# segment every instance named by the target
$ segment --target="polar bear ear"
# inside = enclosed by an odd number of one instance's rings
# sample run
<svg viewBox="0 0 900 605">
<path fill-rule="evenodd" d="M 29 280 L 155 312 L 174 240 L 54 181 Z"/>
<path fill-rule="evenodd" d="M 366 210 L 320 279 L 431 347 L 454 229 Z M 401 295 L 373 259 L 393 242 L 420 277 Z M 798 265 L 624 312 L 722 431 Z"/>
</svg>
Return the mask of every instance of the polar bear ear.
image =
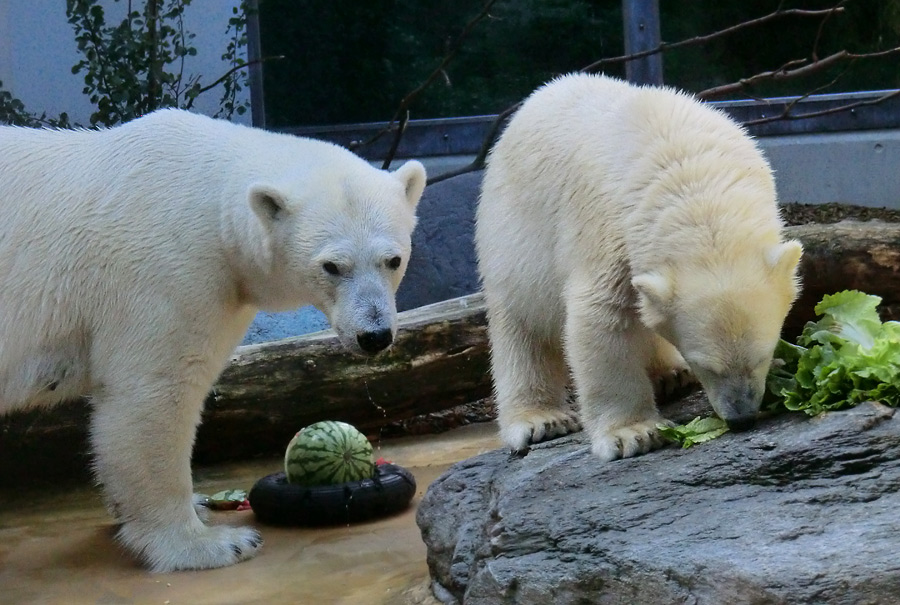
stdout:
<svg viewBox="0 0 900 605">
<path fill-rule="evenodd" d="M 426 172 L 423 165 L 419 161 L 412 160 L 405 163 L 393 173 L 398 180 L 404 185 L 407 200 L 411 208 L 415 208 L 419 201 L 426 185 Z"/>
<path fill-rule="evenodd" d="M 802 245 L 797 240 L 791 240 L 775 246 L 768 251 L 767 260 L 775 275 L 793 275 L 795 272 L 802 254 Z"/>
<path fill-rule="evenodd" d="M 665 321 L 666 311 L 670 304 L 674 295 L 673 285 L 670 278 L 658 272 L 648 272 L 633 277 L 631 283 L 638 293 L 640 309 L 643 319 L 651 328 Z"/>
<path fill-rule="evenodd" d="M 264 224 L 270 224 L 282 219 L 287 212 L 287 202 L 282 192 L 270 185 L 262 184 L 255 184 L 250 187 L 248 194 L 248 200 L 251 208 Z"/>
</svg>

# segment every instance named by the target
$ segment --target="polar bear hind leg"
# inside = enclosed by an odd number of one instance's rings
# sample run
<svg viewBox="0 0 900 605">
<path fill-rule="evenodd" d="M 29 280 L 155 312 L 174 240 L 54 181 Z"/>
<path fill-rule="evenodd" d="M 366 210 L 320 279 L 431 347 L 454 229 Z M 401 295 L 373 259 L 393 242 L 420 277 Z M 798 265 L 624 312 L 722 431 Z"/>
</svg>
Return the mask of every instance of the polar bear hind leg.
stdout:
<svg viewBox="0 0 900 605">
<path fill-rule="evenodd" d="M 501 304 L 491 315 L 489 326 L 492 349 L 492 365 L 501 439 L 514 451 L 524 450 L 530 444 L 575 432 L 581 429 L 577 414 L 568 404 L 566 388 L 569 378 L 560 338 L 541 337 L 526 327 L 525 322 L 511 315 Z"/>
</svg>

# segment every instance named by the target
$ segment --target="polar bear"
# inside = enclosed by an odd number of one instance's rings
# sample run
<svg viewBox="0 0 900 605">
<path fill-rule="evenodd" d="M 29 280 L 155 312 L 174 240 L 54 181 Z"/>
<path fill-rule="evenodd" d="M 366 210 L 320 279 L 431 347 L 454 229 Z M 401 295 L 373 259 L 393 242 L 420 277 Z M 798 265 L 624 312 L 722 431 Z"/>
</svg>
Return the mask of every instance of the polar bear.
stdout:
<svg viewBox="0 0 900 605">
<path fill-rule="evenodd" d="M 411 160 L 393 173 L 378 170 L 347 150 L 328 143 L 254 129 L 177 110 L 161 110 L 116 128 L 99 131 L 57 131 L 0 127 L 0 412 L 89 395 L 92 409 L 91 433 L 96 475 L 118 525 L 118 539 L 155 571 L 226 567 L 254 555 L 262 542 L 253 528 L 204 525 L 193 506 L 190 456 L 205 396 L 258 309 L 278 311 L 313 303 L 326 314 L 343 344 L 357 352 L 374 353 L 390 345 L 396 330 L 395 292 L 407 267 L 417 204 L 426 183 L 423 165 Z"/>
<path fill-rule="evenodd" d="M 771 170 L 752 141 L 739 126 L 718 111 L 670 88 L 637 87 L 606 76 L 564 75 L 534 92 L 516 113 L 489 156 L 476 221 L 476 249 L 488 312 L 493 375 L 502 440 L 513 449 L 584 427 L 598 458 L 609 460 L 644 453 L 662 444 L 656 426 L 663 421 L 655 407 L 653 381 L 692 370 L 718 414 L 732 426 L 745 427 L 758 413 L 766 376 L 785 315 L 799 291 L 796 270 L 802 249 L 797 241 L 784 241 Z M 578 399 L 578 414 L 565 404 L 570 376 Z"/>
</svg>

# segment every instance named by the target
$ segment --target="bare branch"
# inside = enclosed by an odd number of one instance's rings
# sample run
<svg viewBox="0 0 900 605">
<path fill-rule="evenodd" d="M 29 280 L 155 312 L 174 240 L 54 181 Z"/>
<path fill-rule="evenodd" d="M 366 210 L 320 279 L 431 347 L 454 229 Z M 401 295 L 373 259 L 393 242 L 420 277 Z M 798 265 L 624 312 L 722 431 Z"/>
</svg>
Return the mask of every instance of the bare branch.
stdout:
<svg viewBox="0 0 900 605">
<path fill-rule="evenodd" d="M 454 41 L 450 48 L 443 58 L 441 62 L 426 79 L 425 81 L 405 96 L 402 100 L 390 123 L 393 124 L 404 111 L 406 111 L 411 104 L 432 82 L 440 76 L 445 73 L 445 68 L 458 52 L 462 46 L 462 43 L 468 36 L 477 24 L 488 15 L 491 8 L 495 4 L 496 0 L 486 0 L 481 11 L 468 22 Z"/>
<path fill-rule="evenodd" d="M 826 69 L 843 62 L 883 57 L 900 54 L 900 46 L 871 53 L 854 53 L 844 50 L 839 51 L 821 59 L 815 60 L 801 67 L 790 69 L 791 65 L 799 64 L 806 60 L 798 60 L 790 62 L 777 70 L 759 73 L 735 82 L 711 88 L 697 93 L 697 97 L 705 100 L 737 92 L 764 81 L 771 81 L 776 82 L 809 75 Z"/>
<path fill-rule="evenodd" d="M 427 180 L 428 185 L 457 176 L 483 169 L 489 152 L 500 133 L 503 126 L 512 114 L 516 112 L 524 101 L 520 101 L 506 109 L 495 117 L 490 129 L 484 139 L 478 153 L 471 163 L 461 168 L 432 177 Z"/>
<path fill-rule="evenodd" d="M 447 52 L 440 63 L 423 82 L 403 98 L 393 116 L 385 128 L 366 141 L 357 146 L 365 146 L 373 143 L 385 134 L 391 131 L 398 120 L 408 109 L 413 102 L 433 81 L 442 76 L 446 78 L 445 68 L 456 55 L 462 46 L 463 42 L 479 22 L 489 15 L 489 11 L 497 0 L 486 0 L 480 12 L 468 21 Z M 397 129 L 395 136 L 395 140 L 391 148 L 395 151 L 399 144 L 399 139 L 402 135 L 402 129 Z M 394 155 L 388 155 L 384 162 L 385 167 L 389 167 Z"/>
<path fill-rule="evenodd" d="M 398 126 L 395 137 L 382 165 L 382 169 L 385 170 L 389 169 L 398 148 L 403 135 L 405 132 L 410 116 L 410 112 L 407 110 L 400 123 Z"/>
<path fill-rule="evenodd" d="M 746 29 L 761 25 L 777 19 L 788 17 L 801 17 L 805 18 L 818 17 L 823 17 L 827 18 L 834 14 L 843 12 L 843 0 L 837 5 L 829 9 L 816 10 L 794 9 L 783 9 L 781 5 L 774 11 L 761 17 L 740 23 L 706 35 L 697 36 L 672 43 L 662 43 L 655 48 L 631 54 L 602 59 L 584 67 L 579 71 L 588 72 L 597 71 L 607 66 L 626 62 L 687 46 L 702 44 L 734 33 Z"/>
<path fill-rule="evenodd" d="M 823 116 L 853 110 L 860 107 L 867 106 L 876 105 L 892 98 L 900 96 L 900 90 L 895 90 L 873 99 L 862 100 L 842 106 L 801 114 L 792 114 L 788 108 L 779 115 L 751 120 L 744 122 L 744 126 L 751 126 L 764 124 L 776 121 L 787 120 L 793 121 Z M 791 110 L 795 104 L 790 104 Z"/>
<path fill-rule="evenodd" d="M 776 70 L 772 71 L 762 72 L 735 82 L 714 87 L 698 92 L 695 96 L 705 100 L 737 92 L 763 81 L 780 81 L 813 73 L 833 65 L 846 58 L 848 52 L 842 50 L 823 59 L 792 69 L 787 66 L 803 63 L 806 59 L 795 60 Z"/>
<path fill-rule="evenodd" d="M 843 12 L 843 5 L 846 0 L 842 0 L 837 5 L 829 9 L 818 10 L 788 9 L 783 8 L 784 1 L 780 2 L 776 10 L 764 16 L 734 25 L 716 32 L 683 40 L 673 43 L 664 43 L 655 48 L 628 55 L 603 59 L 586 66 L 581 71 L 586 72 L 595 71 L 605 66 L 638 59 L 655 54 L 686 46 L 705 43 L 747 28 L 758 26 L 784 17 L 823 18 L 823 22 L 835 14 Z M 429 179 L 428 185 L 467 173 L 483 169 L 488 154 L 506 121 L 521 105 L 521 101 L 506 109 L 497 116 L 483 142 L 479 152 L 470 164 L 455 170 L 446 172 Z M 791 67 L 804 63 L 806 58 L 785 63 L 777 72 L 788 71 Z M 446 66 L 446 59 L 436 72 Z M 371 141 L 375 140 L 384 133 L 378 133 Z M 431 79 L 437 76 L 434 72 Z M 423 89 L 424 85 L 417 89 Z"/>
<path fill-rule="evenodd" d="M 818 60 L 818 54 L 819 46 L 825 27 L 835 13 L 830 11 L 820 22 L 813 45 L 811 56 L 814 61 Z M 840 8 L 843 11 L 843 6 L 850 0 L 842 0 L 832 8 L 836 9 Z"/>
<path fill-rule="evenodd" d="M 850 67 L 848 67 L 829 82 L 803 94 L 787 103 L 783 114 L 786 116 L 791 115 L 792 110 L 801 102 L 816 94 L 820 93 L 830 88 L 834 85 L 846 74 Z"/>
<path fill-rule="evenodd" d="M 232 74 L 242 69 L 248 68 L 253 65 L 260 64 L 267 61 L 284 59 L 285 55 L 273 55 L 271 56 L 264 57 L 233 66 L 212 83 L 206 86 L 201 88 L 197 91 L 197 95 L 199 95 L 214 88 L 226 80 Z M 186 108 L 190 108 L 190 103 Z M 193 100 L 191 99 L 191 105 Z"/>
</svg>

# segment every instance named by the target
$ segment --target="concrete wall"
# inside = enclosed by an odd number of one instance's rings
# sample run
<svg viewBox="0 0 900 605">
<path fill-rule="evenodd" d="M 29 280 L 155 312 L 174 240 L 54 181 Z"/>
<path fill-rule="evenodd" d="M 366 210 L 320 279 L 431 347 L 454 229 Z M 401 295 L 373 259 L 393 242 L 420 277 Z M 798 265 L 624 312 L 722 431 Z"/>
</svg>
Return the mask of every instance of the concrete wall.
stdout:
<svg viewBox="0 0 900 605">
<path fill-rule="evenodd" d="M 837 202 L 874 207 L 900 208 L 900 130 L 873 130 L 869 131 L 794 135 L 760 138 L 760 145 L 775 170 L 779 197 L 782 202 L 821 203 Z"/>
</svg>

